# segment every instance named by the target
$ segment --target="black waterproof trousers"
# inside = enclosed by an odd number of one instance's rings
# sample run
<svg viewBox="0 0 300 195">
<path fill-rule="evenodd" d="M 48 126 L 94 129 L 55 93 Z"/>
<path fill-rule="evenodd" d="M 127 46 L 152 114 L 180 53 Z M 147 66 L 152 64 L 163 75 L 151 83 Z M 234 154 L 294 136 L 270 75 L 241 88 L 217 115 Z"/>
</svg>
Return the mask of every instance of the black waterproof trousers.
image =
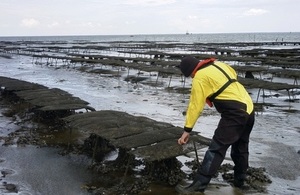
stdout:
<svg viewBox="0 0 300 195">
<path fill-rule="evenodd" d="M 248 148 L 249 144 L 249 137 L 253 127 L 255 118 L 253 112 L 249 115 L 246 111 L 246 105 L 238 102 L 232 101 L 215 101 L 214 104 L 218 112 L 221 113 L 221 118 L 219 122 L 218 126 L 214 133 L 211 144 L 206 152 L 202 163 L 202 167 L 198 170 L 198 174 L 202 175 L 206 177 L 211 178 L 217 171 L 224 159 L 226 154 L 227 149 L 231 146 L 231 157 L 235 165 L 234 168 L 234 175 L 237 176 L 245 174 L 249 165 L 248 162 L 249 152 Z"/>
</svg>

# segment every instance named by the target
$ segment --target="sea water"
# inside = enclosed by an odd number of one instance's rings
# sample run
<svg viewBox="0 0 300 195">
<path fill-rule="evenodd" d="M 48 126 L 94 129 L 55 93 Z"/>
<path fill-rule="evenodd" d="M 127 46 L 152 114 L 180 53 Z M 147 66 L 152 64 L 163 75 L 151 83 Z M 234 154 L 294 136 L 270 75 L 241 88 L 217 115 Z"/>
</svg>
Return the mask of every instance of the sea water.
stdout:
<svg viewBox="0 0 300 195">
<path fill-rule="evenodd" d="M 193 43 L 222 43 L 245 42 L 300 42 L 300 32 L 281 32 L 277 33 L 276 32 L 272 33 L 223 33 L 201 34 L 159 34 L 149 35 L 145 34 L 133 35 L 98 35 L 89 36 L 91 35 L 82 36 L 36 36 L 12 37 L 7 36 L 5 37 L 0 37 L 0 41 L 63 41 L 67 42 L 70 41 L 74 42 L 74 41 L 105 42 L 117 41 L 128 42 L 142 41 L 161 42 L 170 42 Z"/>
</svg>

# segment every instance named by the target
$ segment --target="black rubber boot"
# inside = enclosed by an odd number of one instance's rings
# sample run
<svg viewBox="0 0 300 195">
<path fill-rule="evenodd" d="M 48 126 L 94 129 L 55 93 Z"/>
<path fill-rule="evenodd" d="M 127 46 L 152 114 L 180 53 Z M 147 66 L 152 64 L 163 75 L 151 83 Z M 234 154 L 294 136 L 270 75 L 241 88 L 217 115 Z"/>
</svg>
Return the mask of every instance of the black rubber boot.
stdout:
<svg viewBox="0 0 300 195">
<path fill-rule="evenodd" d="M 182 194 L 187 194 L 195 192 L 204 192 L 211 179 L 212 175 L 216 173 L 219 166 L 223 160 L 223 158 L 221 154 L 220 156 L 218 152 L 216 156 L 216 151 L 221 147 L 218 143 L 213 140 L 212 141 L 207 151 L 206 151 L 202 164 L 201 168 L 198 169 L 194 180 L 193 183 L 188 186 L 177 185 L 175 188 L 176 191 Z"/>
<path fill-rule="evenodd" d="M 234 174 L 234 179 L 233 183 L 235 187 L 242 187 L 244 185 L 246 178 L 246 174 Z"/>
<path fill-rule="evenodd" d="M 177 185 L 175 188 L 176 191 L 181 194 L 189 194 L 195 192 L 204 192 L 204 191 L 209 183 L 211 179 L 210 177 L 206 177 L 201 175 L 197 175 L 193 182 L 193 183 L 188 186 Z"/>
</svg>

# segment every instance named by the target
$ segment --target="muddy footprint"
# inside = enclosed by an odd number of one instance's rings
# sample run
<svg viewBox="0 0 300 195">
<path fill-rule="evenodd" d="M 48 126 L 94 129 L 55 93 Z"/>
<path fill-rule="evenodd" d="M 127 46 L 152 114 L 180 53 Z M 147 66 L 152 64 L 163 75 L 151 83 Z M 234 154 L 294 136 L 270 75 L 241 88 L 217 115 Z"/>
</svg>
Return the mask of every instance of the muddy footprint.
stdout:
<svg viewBox="0 0 300 195">
<path fill-rule="evenodd" d="M 7 176 L 5 175 L 11 175 L 15 173 L 15 171 L 8 169 L 2 169 L 1 172 L 1 177 L 4 178 Z"/>
<path fill-rule="evenodd" d="M 17 193 L 18 191 L 17 186 L 14 184 L 9 183 L 5 182 L 3 182 L 3 186 L 4 186 L 8 194 L 9 193 Z"/>
</svg>

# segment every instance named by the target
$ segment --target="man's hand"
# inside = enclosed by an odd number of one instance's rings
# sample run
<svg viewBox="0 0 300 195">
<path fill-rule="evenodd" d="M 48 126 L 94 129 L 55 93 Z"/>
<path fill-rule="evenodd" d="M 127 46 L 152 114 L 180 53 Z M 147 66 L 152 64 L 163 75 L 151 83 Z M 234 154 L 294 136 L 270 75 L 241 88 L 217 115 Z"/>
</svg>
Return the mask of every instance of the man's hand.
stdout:
<svg viewBox="0 0 300 195">
<path fill-rule="evenodd" d="M 178 140 L 178 144 L 181 145 L 186 144 L 189 140 L 190 133 L 189 133 L 185 131 L 184 131 L 182 135 Z"/>
</svg>

